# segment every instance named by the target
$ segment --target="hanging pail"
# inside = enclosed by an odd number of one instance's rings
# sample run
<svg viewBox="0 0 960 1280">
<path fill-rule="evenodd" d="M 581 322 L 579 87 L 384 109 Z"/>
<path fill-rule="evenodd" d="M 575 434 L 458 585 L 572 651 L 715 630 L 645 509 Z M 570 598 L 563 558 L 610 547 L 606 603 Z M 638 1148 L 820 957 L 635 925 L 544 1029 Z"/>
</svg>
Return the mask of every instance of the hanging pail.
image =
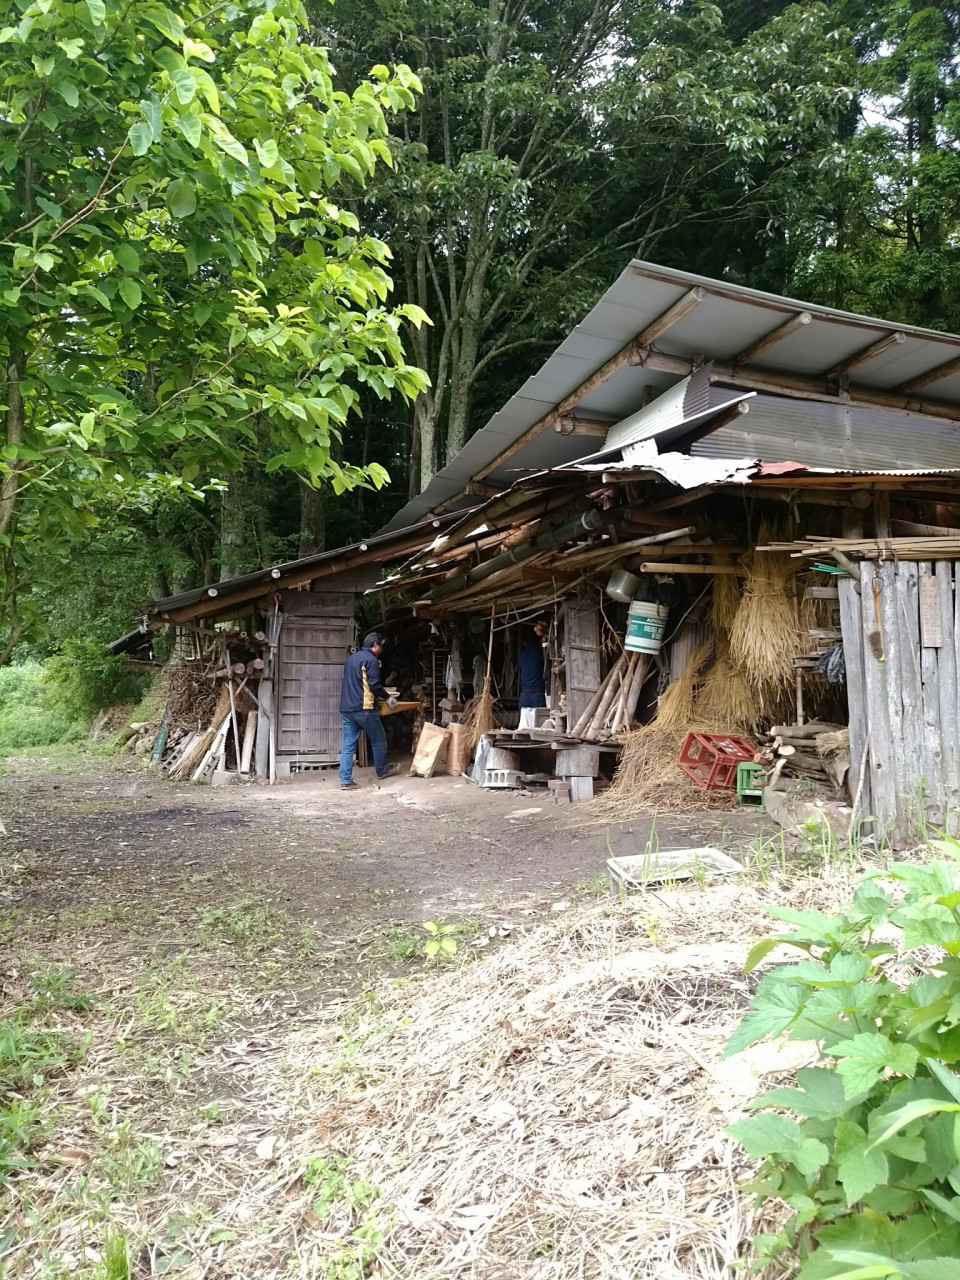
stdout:
<svg viewBox="0 0 960 1280">
<path fill-rule="evenodd" d="M 612 598 L 624 603 L 631 603 L 640 585 L 640 579 L 626 570 L 616 569 L 612 573 L 606 585 L 606 593 Z"/>
<path fill-rule="evenodd" d="M 668 607 L 650 602 L 634 600 L 631 604 L 628 613 L 627 630 L 624 647 L 628 651 L 655 654 L 659 652 L 662 645 L 668 613 Z"/>
</svg>

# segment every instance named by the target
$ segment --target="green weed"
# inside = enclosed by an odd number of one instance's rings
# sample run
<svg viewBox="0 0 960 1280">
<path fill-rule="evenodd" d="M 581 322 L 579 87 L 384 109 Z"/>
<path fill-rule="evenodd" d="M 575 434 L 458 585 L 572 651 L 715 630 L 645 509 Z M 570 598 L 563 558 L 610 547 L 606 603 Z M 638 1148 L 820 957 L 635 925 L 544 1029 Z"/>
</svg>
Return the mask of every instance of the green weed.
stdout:
<svg viewBox="0 0 960 1280">
<path fill-rule="evenodd" d="M 609 892 L 610 886 L 608 876 L 605 873 L 585 878 L 577 882 L 576 887 L 582 893 L 595 896 L 602 896 Z"/>
<path fill-rule="evenodd" d="M 369 1183 L 349 1176 L 350 1161 L 346 1157 L 334 1157 L 309 1159 L 303 1174 L 303 1182 L 313 1195 L 313 1211 L 328 1230 L 335 1229 L 343 1247 L 323 1263 L 325 1280 L 360 1280 L 369 1275 L 384 1237 L 378 1206 L 379 1190 Z"/>
<path fill-rule="evenodd" d="M 50 966 L 33 972 L 30 976 L 30 982 L 35 994 L 33 1002 L 35 1008 L 42 1010 L 61 1010 L 73 1012 L 85 1012 L 93 1007 L 93 997 L 78 990 L 76 986 L 76 971 L 71 968 L 61 968 Z"/>
<path fill-rule="evenodd" d="M 130 1253 L 126 1237 L 121 1232 L 107 1228 L 103 1253 L 95 1275 L 95 1280 L 130 1280 Z"/>
<path fill-rule="evenodd" d="M 760 979 L 749 1010 L 724 1050 L 728 1057 L 763 1039 L 810 1040 L 818 1065 L 797 1071 L 796 1087 L 770 1089 L 753 1102 L 754 1115 L 727 1130 L 761 1166 L 750 1188 L 762 1203 L 772 1199 L 793 1211 L 781 1229 L 754 1238 L 760 1266 L 771 1262 L 804 1280 L 850 1277 L 921 1280 L 928 1276 L 953 1274 L 960 1251 L 960 1208 L 956 1159 L 956 1120 L 960 1112 L 960 968 L 960 842 L 944 839 L 933 844 L 946 861 L 923 864 L 899 862 L 863 878 L 848 910 L 827 912 L 770 906 L 768 913 L 794 927 L 757 943 L 746 960 L 748 973 L 780 944 L 799 948 L 800 962 L 773 968 Z"/>
</svg>

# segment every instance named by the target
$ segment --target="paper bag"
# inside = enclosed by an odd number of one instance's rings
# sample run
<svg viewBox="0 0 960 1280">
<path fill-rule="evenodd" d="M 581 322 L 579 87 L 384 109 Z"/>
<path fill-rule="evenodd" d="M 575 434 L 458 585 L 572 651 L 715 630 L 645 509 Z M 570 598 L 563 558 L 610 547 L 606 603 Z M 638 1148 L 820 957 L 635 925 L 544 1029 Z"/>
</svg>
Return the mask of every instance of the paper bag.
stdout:
<svg viewBox="0 0 960 1280">
<path fill-rule="evenodd" d="M 448 729 L 429 723 L 424 724 L 418 741 L 410 771 L 410 776 L 431 777 L 445 762 L 450 733 Z"/>
</svg>

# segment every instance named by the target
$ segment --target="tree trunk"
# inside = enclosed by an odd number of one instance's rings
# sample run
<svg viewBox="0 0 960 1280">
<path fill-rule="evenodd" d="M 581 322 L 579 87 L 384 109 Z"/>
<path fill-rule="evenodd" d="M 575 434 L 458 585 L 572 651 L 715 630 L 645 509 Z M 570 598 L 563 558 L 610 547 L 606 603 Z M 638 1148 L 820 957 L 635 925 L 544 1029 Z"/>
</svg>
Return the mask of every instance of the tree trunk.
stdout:
<svg viewBox="0 0 960 1280">
<path fill-rule="evenodd" d="M 248 522 L 247 515 L 246 490 L 243 471 L 237 471 L 226 477 L 228 488 L 221 493 L 220 549 L 220 582 L 239 576 L 248 569 L 246 549 Z"/>
<path fill-rule="evenodd" d="M 7 406 L 5 418 L 5 442 L 8 446 L 22 444 L 24 436 L 25 412 L 21 386 L 26 368 L 26 351 L 18 346 L 14 348 L 11 344 L 6 373 L 4 397 Z M 0 536 L 9 534 L 15 519 L 19 489 L 19 473 L 21 464 L 13 460 L 0 488 Z"/>
<path fill-rule="evenodd" d="M 301 557 L 321 552 L 325 549 L 326 514 L 323 489 L 311 487 L 300 479 L 300 530 L 299 553 Z"/>
</svg>

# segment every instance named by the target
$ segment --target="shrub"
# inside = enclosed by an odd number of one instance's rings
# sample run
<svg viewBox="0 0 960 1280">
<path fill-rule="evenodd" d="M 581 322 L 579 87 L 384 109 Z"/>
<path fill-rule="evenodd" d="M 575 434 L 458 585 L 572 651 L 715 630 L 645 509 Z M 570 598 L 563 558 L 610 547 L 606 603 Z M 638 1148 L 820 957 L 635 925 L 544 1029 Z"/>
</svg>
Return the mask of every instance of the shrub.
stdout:
<svg viewBox="0 0 960 1280">
<path fill-rule="evenodd" d="M 51 694 L 45 665 L 35 661 L 0 668 L 0 754 L 32 747 L 45 746 L 60 742 L 77 740 L 86 732 L 86 726 L 74 712 L 57 704 Z"/>
<path fill-rule="evenodd" d="M 103 708 L 123 703 L 136 703 L 142 696 L 147 683 L 144 677 L 127 671 L 122 658 L 113 656 L 98 642 L 79 639 L 65 641 L 58 653 L 46 663 L 46 676 L 52 702 L 76 718 L 90 717 Z"/>
<path fill-rule="evenodd" d="M 761 1264 L 774 1259 L 799 1261 L 798 1280 L 956 1280 L 960 1272 L 960 1080 L 954 1069 L 960 1055 L 960 868 L 954 862 L 922 865 L 901 863 L 862 881 L 848 910 L 829 913 L 772 907 L 770 913 L 795 928 L 756 944 L 746 964 L 752 970 L 777 944 L 788 943 L 806 954 L 802 961 L 773 969 L 760 980 L 750 1008 L 725 1049 L 727 1055 L 782 1034 L 819 1045 L 819 1064 L 797 1072 L 797 1088 L 772 1088 L 751 1104 L 756 1113 L 728 1130 L 762 1166 L 751 1188 L 762 1201 L 781 1200 L 793 1213 L 781 1231 L 760 1236 L 754 1242 Z M 960 846 L 938 841 L 939 852 L 954 857 Z M 894 881 L 894 893 L 885 892 L 881 879 Z"/>
</svg>

